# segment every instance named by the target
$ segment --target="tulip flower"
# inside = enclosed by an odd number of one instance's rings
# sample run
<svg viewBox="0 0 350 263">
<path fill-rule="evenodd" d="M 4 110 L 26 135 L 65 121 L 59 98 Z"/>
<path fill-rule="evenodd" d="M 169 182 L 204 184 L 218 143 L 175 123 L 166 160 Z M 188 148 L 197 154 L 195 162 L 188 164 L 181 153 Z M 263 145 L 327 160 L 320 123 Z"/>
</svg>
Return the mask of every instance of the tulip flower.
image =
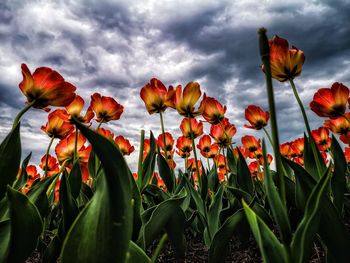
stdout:
<svg viewBox="0 0 350 263">
<path fill-rule="evenodd" d="M 222 154 L 218 155 L 214 158 L 214 161 L 216 165 L 219 169 L 223 169 L 228 170 L 227 160 L 226 159 L 224 155 Z"/>
<path fill-rule="evenodd" d="M 169 132 L 165 132 L 164 134 L 165 138 L 165 144 L 166 146 L 164 148 L 164 144 L 162 134 L 159 135 L 157 141 L 157 143 L 161 149 L 162 149 L 167 152 L 173 150 L 174 140 L 172 136 Z"/>
<path fill-rule="evenodd" d="M 192 144 L 191 139 L 188 138 L 184 136 L 179 136 L 181 137 L 178 137 L 176 145 L 176 149 L 177 147 L 181 153 L 182 152 L 188 153 L 188 156 L 192 150 Z"/>
<path fill-rule="evenodd" d="M 167 107 L 174 107 L 174 104 L 172 98 L 174 94 L 174 89 L 171 85 L 167 91 L 167 89 L 163 83 L 159 80 L 155 78 L 154 78 L 150 80 L 150 83 L 148 83 L 142 88 L 140 92 L 140 96 L 144 102 L 147 110 L 150 114 L 163 112 L 165 111 Z"/>
<path fill-rule="evenodd" d="M 345 147 L 344 155 L 345 155 L 346 162 L 349 164 L 350 162 L 350 147 Z"/>
<path fill-rule="evenodd" d="M 40 174 L 37 171 L 37 169 L 35 165 L 29 165 L 26 167 L 26 171 L 28 179 L 25 185 L 22 190 L 24 193 L 28 193 L 29 190 L 34 181 L 40 178 Z"/>
<path fill-rule="evenodd" d="M 310 104 L 311 110 L 315 112 L 318 116 L 323 117 L 329 117 L 333 119 L 344 115 L 349 97 L 349 89 L 341 83 L 335 82 L 330 89 L 328 88 L 322 88 L 317 91 L 314 95 L 313 100 Z"/>
<path fill-rule="evenodd" d="M 295 140 L 291 143 L 291 157 L 295 158 L 297 157 L 301 158 L 303 157 L 304 149 L 304 138 L 300 138 Z"/>
<path fill-rule="evenodd" d="M 350 145 L 350 131 L 344 134 L 340 135 L 339 139 L 345 144 L 346 144 Z"/>
<path fill-rule="evenodd" d="M 144 161 L 148 154 L 150 150 L 150 139 L 146 139 L 144 140 L 143 155 L 143 161 Z"/>
<path fill-rule="evenodd" d="M 57 138 L 61 139 L 65 137 L 73 131 L 74 127 L 69 121 L 69 115 L 66 111 L 66 110 L 61 109 L 57 109 L 49 114 L 48 117 L 48 123 L 44 126 L 41 127 L 41 131 L 42 129 L 49 137 L 53 138 Z"/>
<path fill-rule="evenodd" d="M 245 158 L 249 157 L 246 155 L 246 152 L 243 146 L 236 146 L 238 147 L 234 148 L 233 152 L 236 158 L 239 158 L 239 151 L 243 156 Z"/>
<path fill-rule="evenodd" d="M 261 139 L 257 140 L 254 136 L 246 135 L 241 138 L 241 141 L 244 147 L 247 151 L 251 153 L 255 153 L 260 147 L 261 149 L 260 140 Z M 255 157 L 254 154 L 253 157 Z"/>
<path fill-rule="evenodd" d="M 121 114 L 123 113 L 124 107 L 117 102 L 114 98 L 110 97 L 102 96 L 98 93 L 94 93 L 91 97 L 91 107 L 93 111 L 94 111 L 96 116 L 95 117 L 96 121 L 100 123 L 106 123 L 112 120 L 116 120 L 120 119 Z"/>
<path fill-rule="evenodd" d="M 106 138 L 110 140 L 113 140 L 114 136 L 114 135 L 110 130 L 102 128 L 98 128 L 97 131 L 100 134 Z"/>
<path fill-rule="evenodd" d="M 213 144 L 210 146 L 210 150 L 207 152 L 201 151 L 201 153 L 204 157 L 209 158 L 215 158 L 217 155 L 219 151 L 219 146 L 217 144 Z"/>
<path fill-rule="evenodd" d="M 289 50 L 289 44 L 287 40 L 276 36 L 269 41 L 270 53 L 271 76 L 277 80 L 283 82 L 287 80 L 291 80 L 300 75 L 302 70 L 302 66 L 305 60 L 304 52 L 300 50 L 293 46 Z M 264 72 L 264 64 L 262 68 Z"/>
<path fill-rule="evenodd" d="M 60 164 L 64 163 L 66 167 L 71 168 L 72 168 L 74 160 L 75 142 L 76 137 L 76 133 L 74 132 L 68 136 L 60 141 L 56 146 L 55 150 L 57 158 Z M 87 165 L 91 150 L 91 145 L 87 146 L 87 148 L 84 144 L 86 143 L 86 138 L 80 133 L 78 133 L 78 139 L 76 143 L 77 147 L 77 155 L 76 157 L 78 158 L 82 168 L 83 165 Z"/>
<path fill-rule="evenodd" d="M 267 157 L 268 165 L 270 165 L 273 159 L 272 155 L 271 154 L 267 154 Z M 264 158 L 265 157 L 261 156 L 258 158 L 259 164 L 263 166 L 264 164 Z"/>
<path fill-rule="evenodd" d="M 287 142 L 280 145 L 280 152 L 282 156 L 288 159 L 291 157 L 292 151 L 291 147 L 291 143 Z"/>
<path fill-rule="evenodd" d="M 194 107 L 201 95 L 200 87 L 199 83 L 195 82 L 189 82 L 186 86 L 182 92 L 182 86 L 180 85 L 177 86 L 174 94 L 173 95 L 173 103 L 172 107 L 176 109 L 180 115 L 187 117 L 194 117 L 202 114 L 204 105 L 202 102 L 200 106 L 196 111 Z"/>
<path fill-rule="evenodd" d="M 121 136 L 117 136 L 114 140 L 122 154 L 125 156 L 126 155 L 130 155 L 134 150 L 134 146 L 131 146 L 130 142 L 127 139 L 120 135 Z"/>
<path fill-rule="evenodd" d="M 46 106 L 66 106 L 70 104 L 75 97 L 75 93 L 76 87 L 69 83 L 65 81 L 63 77 L 57 72 L 47 67 L 43 67 L 37 68 L 32 75 L 26 64 L 22 64 L 21 66 L 23 78 L 22 82 L 19 85 L 19 87 L 22 92 L 27 98 L 27 104 L 33 106 L 31 107 L 47 110 Z"/>
<path fill-rule="evenodd" d="M 350 113 L 345 113 L 346 118 L 344 117 L 339 117 L 335 119 L 326 120 L 324 123 L 324 126 L 332 131 L 333 133 L 342 135 L 345 134 L 350 131 L 350 124 L 347 118 L 350 118 Z"/>
<path fill-rule="evenodd" d="M 211 143 L 211 137 L 208 135 L 204 135 L 199 139 L 199 143 L 197 144 L 197 148 L 202 152 L 208 152 L 210 151 Z"/>
<path fill-rule="evenodd" d="M 217 124 L 211 125 L 210 131 L 210 135 L 215 141 L 218 145 L 220 147 L 225 147 L 230 145 L 231 143 L 232 138 L 236 132 L 236 129 L 234 125 L 229 123 L 228 119 L 225 118 L 220 124 Z"/>
<path fill-rule="evenodd" d="M 66 105 L 66 109 L 70 115 L 71 116 L 76 118 L 81 122 L 87 124 L 89 123 L 94 116 L 94 113 L 91 106 L 89 106 L 84 116 L 82 115 L 81 114 L 82 110 L 84 106 L 84 101 L 82 97 L 78 95 L 77 94 L 75 98 L 67 107 Z"/>
<path fill-rule="evenodd" d="M 197 161 L 197 165 L 195 163 L 195 159 L 193 158 L 189 158 L 187 163 L 187 167 L 193 174 L 194 180 L 196 181 L 198 179 L 196 175 L 199 173 L 200 176 L 202 173 L 202 165 L 200 160 Z M 197 172 L 197 168 L 198 166 L 199 172 Z"/>
<path fill-rule="evenodd" d="M 328 129 L 324 127 L 321 127 L 316 130 L 313 130 L 312 133 L 313 138 L 320 151 L 326 151 L 330 149 L 331 143 L 331 138 L 329 137 L 329 133 Z"/>
<path fill-rule="evenodd" d="M 194 118 L 184 118 L 181 123 L 180 128 L 182 132 L 183 136 L 184 136 L 191 139 L 191 127 L 193 136 L 194 139 L 198 137 L 203 134 L 203 123 L 199 121 L 198 121 Z"/>
<path fill-rule="evenodd" d="M 260 107 L 253 105 L 249 105 L 245 110 L 245 116 L 246 120 L 251 124 L 249 125 L 245 124 L 244 127 L 252 129 L 259 130 L 267 126 L 268 121 L 270 116 L 269 112 L 264 112 Z"/>
<path fill-rule="evenodd" d="M 49 154 L 47 157 L 48 158 L 47 163 L 47 167 L 46 165 L 46 155 L 44 155 L 41 159 L 41 164 L 39 165 L 42 170 L 47 172 L 47 175 L 50 176 L 55 174 L 59 172 L 59 165 L 56 158 L 52 156 Z"/>
<path fill-rule="evenodd" d="M 211 124 L 217 124 L 221 122 L 224 118 L 224 117 L 226 110 L 226 106 L 222 106 L 215 98 L 207 97 L 206 98 L 206 94 L 204 94 L 203 100 L 202 102 L 203 106 L 203 110 L 202 114 L 203 118 Z"/>
</svg>

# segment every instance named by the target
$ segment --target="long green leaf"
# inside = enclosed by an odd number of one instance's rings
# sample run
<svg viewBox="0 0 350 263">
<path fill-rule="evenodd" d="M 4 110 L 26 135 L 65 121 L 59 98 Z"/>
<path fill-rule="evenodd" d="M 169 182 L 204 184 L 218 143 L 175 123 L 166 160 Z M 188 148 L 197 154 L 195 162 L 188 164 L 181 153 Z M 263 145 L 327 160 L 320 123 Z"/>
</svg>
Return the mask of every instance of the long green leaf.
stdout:
<svg viewBox="0 0 350 263">
<path fill-rule="evenodd" d="M 150 150 L 143 163 L 142 168 L 142 179 L 141 177 L 142 183 L 141 192 L 143 192 L 144 188 L 149 184 L 152 177 L 152 175 L 154 171 L 156 154 L 156 144 L 155 139 L 152 132 L 150 134 Z"/>
<path fill-rule="evenodd" d="M 27 184 L 28 176 L 26 170 L 26 168 L 28 164 L 32 154 L 31 152 L 22 162 L 21 168 L 21 172 L 18 178 L 13 184 L 13 187 L 17 190 L 18 190 L 25 186 L 26 182 Z"/>
<path fill-rule="evenodd" d="M 282 239 L 285 244 L 289 244 L 291 237 L 291 229 L 286 208 L 286 204 L 283 204 L 279 194 L 274 183 L 272 176 L 270 173 L 270 169 L 268 165 L 266 146 L 264 139 L 262 145 L 263 151 L 264 163 L 265 185 L 265 192 L 274 218 L 279 230 L 281 234 Z"/>
<path fill-rule="evenodd" d="M 132 232 L 132 198 L 131 179 L 129 175 L 129 170 L 122 155 L 115 145 L 105 138 L 76 121 L 75 122 L 76 126 L 89 141 L 101 162 L 105 172 L 100 176 L 96 191 L 93 197 L 81 212 L 70 229 L 64 242 L 61 254 L 62 263 L 72 262 L 76 263 L 85 262 L 123 262 L 125 261 Z"/>
<path fill-rule="evenodd" d="M 82 175 L 79 161 L 76 161 L 73 166 L 72 169 L 69 174 L 68 179 L 69 184 L 72 197 L 75 199 L 79 196 L 82 186 Z"/>
<path fill-rule="evenodd" d="M 303 218 L 296 231 L 293 238 L 291 245 L 292 252 L 293 262 L 300 263 L 305 262 L 309 257 L 312 247 L 313 240 L 316 233 L 318 229 L 319 221 L 320 204 L 325 194 L 328 184 L 330 180 L 330 174 L 331 168 L 330 166 L 321 179 L 314 188 L 307 202 L 305 212 Z"/>
<path fill-rule="evenodd" d="M 246 204 L 244 200 L 242 200 L 244 210 L 249 223 L 251 229 L 260 249 L 261 254 L 263 259 L 265 263 L 287 263 L 287 257 L 286 252 L 284 247 L 278 240 L 274 234 L 256 213 Z"/>
<path fill-rule="evenodd" d="M 168 191 L 171 192 L 173 191 L 175 182 L 175 178 L 173 178 L 173 176 L 169 166 L 162 154 L 158 154 L 157 157 L 157 161 L 159 172 L 160 177 L 163 179 Z"/>
<path fill-rule="evenodd" d="M 21 154 L 20 128 L 20 123 L 18 123 L 4 139 L 0 146 L 0 200 L 5 196 L 6 190 L 7 185 L 11 185 L 15 180 L 20 166 Z"/>
<path fill-rule="evenodd" d="M 20 263 L 24 262 L 33 251 L 36 247 L 38 239 L 43 229 L 43 223 L 38 210 L 34 204 L 28 199 L 28 197 L 16 190 L 8 186 L 7 193 L 7 198 L 9 203 L 11 222 L 11 226 L 10 249 L 7 262 L 14 263 Z"/>
<path fill-rule="evenodd" d="M 237 183 L 239 187 L 240 188 L 246 192 L 248 192 L 252 197 L 253 195 L 253 183 L 250 172 L 245 159 L 239 149 L 237 149 L 237 150 L 239 154 L 239 158 L 237 161 Z"/>
<path fill-rule="evenodd" d="M 342 211 L 344 199 L 344 195 L 346 188 L 346 171 L 347 165 L 346 160 L 341 147 L 336 139 L 334 135 L 332 135 L 332 139 L 331 150 L 334 163 L 334 172 L 333 172 L 331 184 L 332 192 L 334 198 L 333 202 L 336 208 L 337 208 L 340 214 Z"/>
<path fill-rule="evenodd" d="M 9 219 L 1 222 L 0 223 L 0 262 L 6 262 L 7 257 L 9 252 L 10 242 L 11 227 L 11 223 Z"/>
<path fill-rule="evenodd" d="M 320 153 L 312 136 L 308 138 L 304 133 L 304 165 L 305 169 L 314 179 L 319 180 L 319 179 L 322 175 L 326 169 L 326 164 L 325 166 L 324 160 Z M 316 162 L 319 162 L 320 167 L 320 171 L 318 171 Z M 316 157 L 314 154 L 315 152 L 317 155 Z M 321 174 L 318 173 L 320 172 Z"/>
<path fill-rule="evenodd" d="M 130 240 L 129 247 L 129 248 L 127 256 L 126 263 L 150 263 L 151 261 L 151 260 L 146 254 L 138 245 L 131 241 Z"/>
<path fill-rule="evenodd" d="M 244 216 L 244 212 L 242 208 L 228 218 L 226 220 L 217 232 L 216 232 L 209 249 L 209 263 L 217 263 L 224 262 L 224 258 L 227 251 L 226 251 L 229 246 L 229 243 L 232 238 L 233 235 L 237 228 L 245 217 Z"/>
</svg>

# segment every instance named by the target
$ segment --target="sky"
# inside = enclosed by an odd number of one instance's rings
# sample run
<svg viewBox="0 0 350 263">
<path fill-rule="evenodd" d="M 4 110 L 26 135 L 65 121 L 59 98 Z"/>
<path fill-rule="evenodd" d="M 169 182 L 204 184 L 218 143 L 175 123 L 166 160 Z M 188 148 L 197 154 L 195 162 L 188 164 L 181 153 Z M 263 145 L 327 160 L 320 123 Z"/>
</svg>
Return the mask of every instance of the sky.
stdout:
<svg viewBox="0 0 350 263">
<path fill-rule="evenodd" d="M 280 36 L 304 52 L 306 58 L 301 76 L 295 79 L 296 86 L 307 110 L 312 129 L 318 128 L 324 121 L 309 110 L 309 105 L 315 92 L 322 87 L 330 87 L 335 80 L 349 87 L 350 83 L 350 7 L 346 0 L 319 1 L 279 0 L 243 1 L 176 0 L 126 1 L 68 1 L 44 1 L 2 0 L 0 7 L 0 141 L 10 130 L 14 117 L 25 105 L 26 99 L 17 86 L 22 80 L 20 65 L 25 62 L 33 73 L 37 67 L 46 66 L 58 71 L 66 80 L 77 87 L 77 93 L 85 99 L 86 107 L 90 102 L 90 97 L 95 91 L 105 96 L 112 96 L 126 108 L 121 119 L 104 125 L 116 134 L 126 136 L 137 149 L 127 160 L 134 170 L 138 156 L 140 130 L 145 129 L 147 136 L 151 129 L 156 136 L 160 133 L 159 114 L 149 115 L 139 95 L 140 89 L 154 77 L 158 78 L 167 86 L 180 84 L 185 85 L 190 81 L 200 82 L 202 92 L 217 99 L 227 107 L 227 117 L 238 129 L 233 141 L 240 146 L 240 138 L 246 134 L 263 137 L 262 132 L 244 128 L 244 109 L 251 104 L 257 105 L 267 110 L 266 88 L 259 55 L 257 29 L 263 26 L 267 28 L 269 37 Z M 305 130 L 301 114 L 289 84 L 274 81 L 280 137 L 282 143 L 301 136 Z M 27 112 L 22 120 L 21 132 L 23 155 L 33 151 L 32 163 L 37 163 L 45 153 L 50 138 L 39 128 L 47 122 L 47 113 L 41 110 L 34 109 Z M 179 127 L 181 120 L 176 111 L 169 109 L 165 113 L 165 127 L 175 138 L 181 134 Z M 205 132 L 209 133 L 209 126 L 205 124 Z"/>
</svg>

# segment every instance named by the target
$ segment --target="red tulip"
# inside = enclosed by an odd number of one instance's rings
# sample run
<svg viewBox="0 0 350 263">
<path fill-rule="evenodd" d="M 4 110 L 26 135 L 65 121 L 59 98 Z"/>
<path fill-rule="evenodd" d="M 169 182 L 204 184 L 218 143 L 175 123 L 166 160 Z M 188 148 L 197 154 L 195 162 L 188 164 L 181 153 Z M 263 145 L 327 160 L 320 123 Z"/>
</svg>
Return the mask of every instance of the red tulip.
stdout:
<svg viewBox="0 0 350 263">
<path fill-rule="evenodd" d="M 320 151 L 326 151 L 330 149 L 331 143 L 331 138 L 329 137 L 329 133 L 328 129 L 324 127 L 321 127 L 316 130 L 313 130 L 312 133 L 312 137 L 314 138 L 315 142 L 318 147 Z"/>
<path fill-rule="evenodd" d="M 95 119 L 99 122 L 106 123 L 112 120 L 116 120 L 120 119 L 120 117 L 124 110 L 124 107 L 117 102 L 114 98 L 110 97 L 102 96 L 98 93 L 94 93 L 91 97 L 91 107 L 95 113 L 96 114 Z"/>
<path fill-rule="evenodd" d="M 231 144 L 232 138 L 236 132 L 236 129 L 234 125 L 229 123 L 228 119 L 225 118 L 220 124 L 217 124 L 211 125 L 210 131 L 210 135 L 215 141 L 218 145 L 220 147 L 225 147 L 230 145 Z"/>
<path fill-rule="evenodd" d="M 117 136 L 114 140 L 122 154 L 123 155 L 130 155 L 134 150 L 134 146 L 131 146 L 130 142 L 127 139 L 120 135 L 121 136 Z"/>
<path fill-rule="evenodd" d="M 55 111 L 51 112 L 48 116 L 48 123 L 44 126 L 41 127 L 41 131 L 42 130 L 50 137 L 59 138 L 61 139 L 65 137 L 73 131 L 74 127 L 69 121 L 69 115 L 65 110 L 61 109 L 56 109 Z"/>
<path fill-rule="evenodd" d="M 57 159 L 49 154 L 48 157 L 47 175 L 50 176 L 55 174 L 58 173 L 59 169 L 59 165 L 58 164 Z M 46 163 L 46 155 L 44 155 L 41 159 L 41 164 L 39 165 L 42 170 L 45 171 Z"/>
<path fill-rule="evenodd" d="M 163 136 L 162 134 L 159 134 L 157 141 L 157 143 L 162 150 L 167 151 L 167 152 L 173 150 L 174 140 L 172 136 L 169 132 L 166 132 L 164 133 L 165 137 L 165 141 L 166 147 L 164 147 Z"/>
<path fill-rule="evenodd" d="M 244 127 L 254 129 L 259 130 L 266 126 L 268 122 L 270 114 L 266 111 L 265 113 L 260 107 L 253 105 L 249 105 L 245 110 L 245 116 L 246 120 L 251 124 L 249 125 L 245 124 Z"/>
<path fill-rule="evenodd" d="M 71 116 L 76 118 L 81 122 L 87 124 L 89 123 L 94 116 L 94 113 L 91 107 L 92 106 L 89 106 L 84 116 L 82 115 L 81 114 L 82 110 L 84 106 L 84 101 L 82 97 L 78 95 L 77 94 L 75 98 L 67 107 L 66 105 L 66 109 Z"/>
<path fill-rule="evenodd" d="M 191 139 L 191 129 L 192 126 L 193 137 L 196 138 L 203 134 L 203 123 L 199 121 L 198 121 L 194 118 L 184 118 L 181 123 L 180 128 L 182 132 L 183 136 L 184 136 Z M 190 124 L 191 126 L 190 128 Z"/>
<path fill-rule="evenodd" d="M 211 124 L 217 124 L 221 122 L 224 118 L 224 117 L 226 110 L 226 106 L 222 106 L 215 98 L 210 97 L 206 97 L 205 93 L 203 99 L 202 104 L 204 105 L 202 114 L 203 118 Z"/>
</svg>

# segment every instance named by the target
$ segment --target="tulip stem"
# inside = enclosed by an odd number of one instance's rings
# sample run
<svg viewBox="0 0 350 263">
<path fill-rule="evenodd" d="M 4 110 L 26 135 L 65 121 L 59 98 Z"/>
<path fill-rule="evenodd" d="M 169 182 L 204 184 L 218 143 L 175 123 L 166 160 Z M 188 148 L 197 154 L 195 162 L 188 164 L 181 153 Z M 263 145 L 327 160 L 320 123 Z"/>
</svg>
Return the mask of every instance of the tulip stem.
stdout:
<svg viewBox="0 0 350 263">
<path fill-rule="evenodd" d="M 74 153 L 74 155 L 73 162 L 75 162 L 77 158 L 77 153 L 78 137 L 78 132 L 79 132 L 77 127 L 76 125 L 75 130 L 76 130 L 75 137 Z"/>
<path fill-rule="evenodd" d="M 207 158 L 206 156 L 208 168 L 208 171 L 210 171 L 210 164 L 208 156 Z"/>
<path fill-rule="evenodd" d="M 273 142 L 271 137 L 267 130 L 266 131 L 265 127 L 262 128 L 265 133 L 265 134 L 267 137 L 272 147 L 273 147 Z"/>
<path fill-rule="evenodd" d="M 163 148 L 166 160 L 168 160 L 167 154 L 166 139 L 165 134 L 164 123 L 162 111 L 158 112 L 160 113 L 160 119 L 162 132 Z"/>
<path fill-rule="evenodd" d="M 306 114 L 305 109 L 301 100 L 299 96 L 295 85 L 293 79 L 289 79 L 294 95 L 298 103 L 302 113 L 305 124 L 309 138 L 313 137 L 312 136 L 311 130 L 310 128 L 308 119 Z M 311 148 L 314 156 L 317 170 L 320 177 L 322 176 L 320 161 L 318 157 L 318 151 L 316 146 L 313 142 L 311 145 Z"/>
<path fill-rule="evenodd" d="M 99 123 L 96 129 L 97 133 L 98 131 L 98 130 L 101 126 L 103 122 L 103 118 Z"/>
<path fill-rule="evenodd" d="M 48 167 L 48 158 L 50 149 L 53 142 L 55 138 L 56 137 L 52 136 L 47 149 L 46 153 L 45 168 L 44 173 L 44 177 L 47 177 Z"/>
<path fill-rule="evenodd" d="M 230 137 L 228 135 L 224 126 L 220 120 L 219 122 L 221 127 L 224 133 L 224 135 L 225 135 L 228 142 L 228 145 L 232 151 L 233 152 L 234 150 L 232 146 Z"/>
<path fill-rule="evenodd" d="M 36 101 L 34 100 L 30 103 L 18 113 L 14 121 L 12 128 L 14 128 L 19 122 L 21 118 L 24 114 L 25 113 L 34 105 Z"/>
<path fill-rule="evenodd" d="M 165 243 L 168 239 L 168 236 L 166 232 L 161 238 L 155 251 L 152 256 L 151 261 L 151 263 L 155 263 Z"/>
<path fill-rule="evenodd" d="M 266 87 L 270 114 L 271 120 L 271 130 L 272 134 L 273 144 L 274 153 L 276 161 L 276 168 L 278 176 L 279 182 L 279 187 L 281 200 L 283 204 L 286 204 L 286 192 L 284 178 L 284 174 L 285 172 L 283 168 L 282 160 L 279 149 L 279 142 L 277 122 L 276 111 L 274 97 L 274 93 L 272 81 L 270 62 L 270 54 L 269 43 L 266 34 L 266 28 L 262 28 L 258 31 L 259 35 L 259 39 L 260 53 L 262 62 L 265 67 Z"/>
<path fill-rule="evenodd" d="M 197 154 L 195 144 L 194 136 L 191 122 L 191 118 L 189 114 L 188 118 L 190 130 L 192 145 L 195 161 L 196 170 L 197 174 L 197 177 L 199 182 L 201 181 L 200 178 L 198 163 Z"/>
<path fill-rule="evenodd" d="M 301 100 L 299 96 L 295 85 L 293 79 L 289 79 L 294 95 L 299 105 L 300 109 L 302 113 L 305 124 L 309 137 L 311 137 L 311 131 L 308 120 L 305 110 L 305 109 Z"/>
<path fill-rule="evenodd" d="M 140 148 L 138 164 L 138 179 L 135 181 L 139 182 L 140 185 L 142 181 L 141 175 L 142 177 L 142 167 L 144 146 L 144 144 L 145 130 L 141 130 L 140 141 Z"/>
</svg>

